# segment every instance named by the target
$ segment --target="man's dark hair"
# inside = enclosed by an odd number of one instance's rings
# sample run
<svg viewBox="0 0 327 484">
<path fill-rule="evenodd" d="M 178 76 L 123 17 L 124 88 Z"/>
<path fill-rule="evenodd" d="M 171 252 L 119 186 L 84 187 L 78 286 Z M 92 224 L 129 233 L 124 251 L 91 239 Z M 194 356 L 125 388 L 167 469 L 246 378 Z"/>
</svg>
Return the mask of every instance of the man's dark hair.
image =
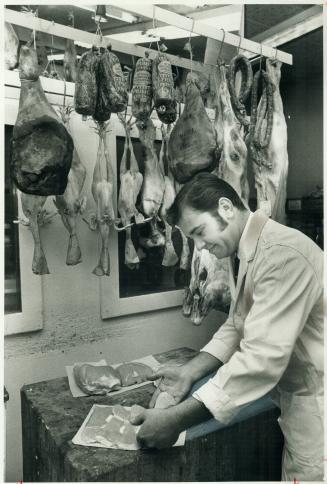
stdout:
<svg viewBox="0 0 327 484">
<path fill-rule="evenodd" d="M 240 210 L 247 210 L 239 196 L 232 186 L 217 176 L 207 172 L 203 172 L 196 175 L 184 185 L 176 197 L 173 204 L 167 212 L 167 216 L 168 222 L 172 225 L 178 224 L 183 212 L 183 210 L 186 206 L 199 211 L 216 213 L 219 200 L 222 197 L 226 197 L 232 202 L 234 206 Z"/>
</svg>

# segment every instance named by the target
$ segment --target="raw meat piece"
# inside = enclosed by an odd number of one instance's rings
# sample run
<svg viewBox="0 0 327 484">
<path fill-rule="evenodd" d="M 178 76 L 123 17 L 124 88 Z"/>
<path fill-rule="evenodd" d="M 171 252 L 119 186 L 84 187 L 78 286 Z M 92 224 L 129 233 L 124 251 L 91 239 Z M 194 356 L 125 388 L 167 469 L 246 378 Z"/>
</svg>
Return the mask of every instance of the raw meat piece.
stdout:
<svg viewBox="0 0 327 484">
<path fill-rule="evenodd" d="M 176 119 L 177 115 L 173 76 L 170 62 L 166 54 L 159 52 L 157 56 L 153 61 L 152 68 L 153 96 L 155 108 L 159 118 L 163 123 L 168 124 L 173 123 Z"/>
<path fill-rule="evenodd" d="M 192 269 L 190 285 L 185 290 L 183 305 L 183 314 L 188 317 L 190 316 L 192 321 L 195 325 L 199 325 L 207 314 L 213 309 L 228 312 L 230 301 L 228 259 L 218 259 L 206 249 L 198 250 L 194 247 L 192 263 Z"/>
<path fill-rule="evenodd" d="M 5 22 L 5 36 L 4 53 L 5 69 L 13 70 L 17 66 L 18 60 L 18 54 L 19 40 L 16 34 L 14 29 L 10 23 Z"/>
<path fill-rule="evenodd" d="M 47 100 L 42 88 L 39 78 L 39 69 L 36 51 L 30 47 L 22 46 L 20 52 L 20 62 L 19 71 L 21 82 L 21 88 L 18 114 L 13 131 L 11 164 L 13 179 L 20 190 L 25 193 L 43 196 L 61 194 L 65 191 L 68 179 L 68 174 L 71 166 L 73 150 L 73 141 L 63 123 Z"/>
<path fill-rule="evenodd" d="M 80 58 L 77 70 L 77 75 L 75 83 L 75 92 L 74 103 L 76 112 L 84 116 L 90 116 L 94 115 L 96 107 L 98 89 L 97 80 L 97 74 L 99 58 L 99 53 L 97 48 L 93 45 L 92 49 L 84 53 Z"/>
<path fill-rule="evenodd" d="M 191 179 L 197 172 L 204 171 L 212 171 L 217 164 L 216 154 L 217 144 L 216 135 L 214 127 L 209 118 L 206 111 L 198 88 L 195 83 L 195 79 L 190 75 L 188 75 L 187 82 L 186 97 L 184 110 L 181 116 L 177 121 L 172 131 L 169 141 L 169 151 L 170 167 L 175 179 L 180 183 L 184 183 Z"/>
<path fill-rule="evenodd" d="M 77 77 L 77 57 L 75 45 L 73 40 L 67 39 L 66 40 L 66 47 L 64 55 L 64 72 L 65 80 L 68 82 L 75 82 Z"/>
<path fill-rule="evenodd" d="M 150 115 L 152 107 L 152 61 L 148 57 L 147 51 L 145 54 L 146 58 L 141 58 L 136 62 L 132 93 L 132 115 L 138 120 L 146 122 Z"/>
<path fill-rule="evenodd" d="M 175 250 L 172 239 L 172 228 L 167 221 L 167 211 L 173 203 L 176 195 L 174 184 L 174 180 L 169 167 L 169 163 L 167 157 L 168 156 L 167 151 L 169 136 L 169 127 L 167 130 L 162 124 L 161 128 L 162 132 L 162 143 L 160 153 L 159 161 L 165 181 L 165 187 L 163 199 L 159 214 L 165 226 L 165 247 L 164 256 L 162 261 L 162 265 L 167 267 L 174 266 L 178 261 L 178 257 Z"/>
<path fill-rule="evenodd" d="M 130 415 L 130 410 L 123 406 L 118 404 L 119 405 L 115 405 L 112 407 L 112 411 L 113 415 L 124 420 L 128 420 Z"/>
<path fill-rule="evenodd" d="M 135 426 L 130 423 L 128 419 L 122 419 L 115 416 L 109 416 L 106 425 L 102 427 L 99 431 L 96 436 L 97 440 L 98 441 L 109 447 L 119 448 L 127 450 L 135 450 L 139 448 L 139 444 L 137 443 L 136 436 L 140 426 Z"/>
<path fill-rule="evenodd" d="M 109 276 L 110 272 L 109 235 L 110 227 L 115 221 L 115 217 L 113 201 L 114 179 L 114 173 L 112 168 L 106 141 L 106 124 L 98 124 L 99 144 L 97 158 L 93 174 L 92 189 L 92 194 L 97 207 L 95 218 L 90 226 L 94 230 L 99 229 L 102 244 L 98 263 L 93 272 L 96 276 L 101 276 L 105 275 Z"/>
<path fill-rule="evenodd" d="M 135 206 L 137 198 L 142 186 L 143 180 L 143 176 L 139 170 L 137 160 L 136 160 L 130 135 L 130 125 L 121 118 L 120 119 L 125 128 L 126 135 L 123 155 L 120 164 L 120 188 L 118 202 L 118 210 L 120 214 L 122 226 L 126 228 L 125 255 L 125 264 L 131 269 L 138 268 L 140 260 L 133 244 L 131 236 L 131 227 L 128 226 L 134 216 L 136 223 L 141 223 L 144 219 L 143 215 L 139 213 Z M 128 164 L 128 150 L 130 153 L 129 168 L 127 168 Z"/>
<path fill-rule="evenodd" d="M 85 393 L 91 395 L 104 395 L 121 387 L 121 382 L 119 373 L 112 367 L 108 365 L 106 366 L 95 366 L 88 364 L 84 364 L 80 365 L 75 365 L 73 369 L 75 380 L 80 389 Z"/>
<path fill-rule="evenodd" d="M 260 152 L 261 161 L 257 161 L 253 160 L 253 169 L 255 177 L 255 184 L 257 192 L 258 207 L 265 211 L 273 219 L 284 224 L 286 223 L 285 209 L 288 168 L 287 135 L 287 127 L 283 110 L 283 106 L 279 88 L 281 73 L 281 62 L 269 59 L 267 59 L 266 64 L 267 74 L 273 86 L 273 93 L 272 97 L 273 103 L 273 114 L 271 136 L 268 145 L 259 150 Z M 267 101 L 263 95 L 258 106 L 258 115 L 262 120 L 260 137 L 263 139 L 265 135 L 267 127 L 267 121 L 264 114 L 266 108 Z"/>
<path fill-rule="evenodd" d="M 116 369 L 120 376 L 122 386 L 129 386 L 134 384 L 141 383 L 147 381 L 149 377 L 153 374 L 153 370 L 149 366 L 142 363 L 136 362 L 132 362 L 130 363 L 126 363 L 119 365 Z"/>
<path fill-rule="evenodd" d="M 83 213 L 86 205 L 86 196 L 82 197 L 81 194 L 86 176 L 86 169 L 79 157 L 76 148 L 74 148 L 72 165 L 68 175 L 68 181 L 66 189 L 63 195 L 57 195 L 54 202 L 61 216 L 64 225 L 69 233 L 69 242 L 66 261 L 66 265 L 75 265 L 82 261 L 81 251 L 76 231 L 76 220 L 79 213 Z M 67 129 L 68 127 L 68 120 L 67 122 Z"/>
<path fill-rule="evenodd" d="M 29 219 L 29 226 L 31 230 L 34 241 L 34 250 L 32 268 L 33 273 L 38 275 L 49 274 L 49 271 L 47 263 L 43 250 L 40 237 L 39 227 L 43 222 L 44 211 L 43 207 L 46 201 L 47 197 L 41 196 L 30 195 L 22 193 L 21 198 L 22 207 L 24 215 Z"/>
<path fill-rule="evenodd" d="M 177 404 L 173 396 L 168 393 L 169 392 L 164 391 L 159 393 L 155 403 L 155 407 L 153 408 L 159 408 L 163 409 L 168 408 Z"/>
</svg>

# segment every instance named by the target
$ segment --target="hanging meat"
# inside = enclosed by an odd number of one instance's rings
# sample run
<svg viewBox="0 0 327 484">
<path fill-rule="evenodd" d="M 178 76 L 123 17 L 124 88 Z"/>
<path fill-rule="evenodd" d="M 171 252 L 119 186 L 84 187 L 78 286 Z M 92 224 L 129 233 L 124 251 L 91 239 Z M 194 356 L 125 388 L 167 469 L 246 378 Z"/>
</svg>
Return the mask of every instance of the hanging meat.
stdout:
<svg viewBox="0 0 327 484">
<path fill-rule="evenodd" d="M 254 128 L 252 132 L 253 139 L 251 145 L 251 150 L 257 195 L 258 207 L 265 211 L 271 218 L 281 223 L 285 224 L 286 220 L 285 211 L 288 168 L 287 137 L 287 127 L 283 110 L 283 106 L 279 86 L 281 74 L 281 62 L 275 60 L 267 59 L 266 64 L 267 75 L 265 85 L 262 96 L 259 103 L 256 122 L 252 119 Z M 253 100 L 255 108 L 256 100 L 254 96 Z M 254 87 L 254 93 L 257 88 L 257 83 Z"/>
<path fill-rule="evenodd" d="M 143 180 L 143 176 L 140 172 L 134 152 L 130 134 L 130 125 L 121 118 L 120 119 L 125 128 L 126 135 L 123 155 L 120 164 L 120 188 L 118 202 L 118 209 L 123 227 L 125 227 L 126 238 L 125 243 L 125 263 L 129 269 L 133 269 L 138 268 L 140 261 L 132 240 L 131 221 L 134 217 L 136 223 L 143 222 L 144 216 L 137 211 L 136 206 L 137 198 L 142 186 Z"/>
<path fill-rule="evenodd" d="M 114 186 L 115 181 L 106 140 L 107 127 L 106 123 L 98 123 L 97 130 L 99 137 L 99 141 L 96 164 L 94 168 L 92 186 L 91 190 L 96 206 L 96 213 L 92 215 L 90 221 L 84 219 L 92 230 L 98 230 L 101 238 L 101 246 L 99 260 L 97 265 L 92 273 L 98 276 L 110 275 L 109 235 L 110 231 L 110 226 L 114 225 L 115 219 L 113 200 Z"/>
<path fill-rule="evenodd" d="M 152 108 L 152 61 L 148 57 L 149 53 L 145 52 L 145 58 L 141 58 L 136 62 L 132 93 L 132 113 L 135 118 L 141 122 L 146 123 L 146 122 L 150 116 Z"/>
<path fill-rule="evenodd" d="M 40 225 L 43 225 L 45 212 L 44 207 L 47 197 L 43 196 L 29 195 L 30 194 L 21 193 L 21 200 L 23 213 L 28 220 L 28 224 L 33 236 L 34 244 L 34 251 L 32 265 L 32 270 L 34 274 L 40 275 L 49 274 L 49 270 L 42 246 L 40 235 Z"/>
<path fill-rule="evenodd" d="M 169 151 L 170 167 L 174 177 L 179 183 L 184 183 L 191 179 L 194 174 L 201 171 L 212 171 L 217 164 L 216 154 L 217 145 L 215 129 L 208 116 L 194 77 L 189 73 L 187 80 L 186 97 L 184 110 L 181 116 L 177 121 L 172 131 L 169 141 Z"/>
<path fill-rule="evenodd" d="M 64 56 L 64 77 L 67 82 L 75 82 L 77 78 L 77 66 L 78 62 L 77 59 L 76 48 L 73 40 L 67 38 L 66 42 L 66 46 Z"/>
<path fill-rule="evenodd" d="M 194 248 L 191 271 L 191 278 L 189 286 L 185 291 L 182 310 L 184 315 L 190 318 L 195 325 L 199 325 L 208 313 L 213 309 L 228 312 L 230 300 L 228 264 L 228 259 L 223 259 L 219 260 L 215 256 L 205 249 L 199 251 L 195 246 Z"/>
<path fill-rule="evenodd" d="M 83 213 L 86 205 L 86 197 L 81 195 L 86 176 L 86 168 L 82 163 L 75 147 L 74 149 L 72 165 L 68 175 L 68 181 L 66 189 L 63 195 L 57 195 L 54 202 L 59 212 L 64 225 L 69 234 L 69 240 L 66 261 L 66 265 L 76 265 L 82 261 L 81 251 L 76 229 L 76 220 L 79 214 Z M 67 116 L 66 121 L 66 126 L 69 131 L 69 119 Z"/>
<path fill-rule="evenodd" d="M 176 119 L 177 115 L 176 106 L 177 105 L 175 97 L 174 82 L 173 80 L 171 64 L 167 55 L 163 52 L 159 52 L 153 61 L 152 68 L 153 96 L 154 102 L 154 106 L 157 112 L 159 118 L 163 123 L 168 124 L 173 123 Z"/>
<path fill-rule="evenodd" d="M 253 79 L 253 74 L 250 61 L 244 55 L 240 54 L 233 58 L 230 62 L 229 68 L 227 72 L 227 78 L 230 96 L 233 109 L 236 116 L 242 125 L 247 126 L 250 124 L 245 107 L 245 103 L 251 91 Z M 241 84 L 239 93 L 236 92 L 235 82 L 237 73 L 241 73 Z"/>
<path fill-rule="evenodd" d="M 21 81 L 21 86 L 18 116 L 13 130 L 11 168 L 14 181 L 22 192 L 42 196 L 61 194 L 65 191 L 68 179 L 68 174 L 71 166 L 73 150 L 73 141 L 63 123 L 47 100 L 41 85 L 39 77 L 39 69 L 36 52 L 32 47 L 22 46 L 20 52 L 20 60 L 19 73 Z"/>
<path fill-rule="evenodd" d="M 18 54 L 19 40 L 16 34 L 14 29 L 10 23 L 5 22 L 5 32 L 4 55 L 5 69 L 13 70 L 17 66 L 18 60 Z"/>
<path fill-rule="evenodd" d="M 172 228 L 167 221 L 167 211 L 171 206 L 173 204 L 176 194 L 174 186 L 174 181 L 169 166 L 167 156 L 168 156 L 167 149 L 168 141 L 170 133 L 169 126 L 167 130 L 164 125 L 161 126 L 162 136 L 162 143 L 160 152 L 159 163 L 164 176 L 165 184 L 164 194 L 159 214 L 165 226 L 165 247 L 164 256 L 162 261 L 162 265 L 168 267 L 175 266 L 178 261 L 178 257 L 175 250 L 172 239 Z"/>
<path fill-rule="evenodd" d="M 77 75 L 75 83 L 75 92 L 74 101 L 75 111 L 84 117 L 89 116 L 93 116 L 96 108 L 98 88 L 97 81 L 97 74 L 99 59 L 99 49 L 93 45 L 92 49 L 84 53 L 80 58 L 77 70 Z"/>
<path fill-rule="evenodd" d="M 236 191 L 245 203 L 248 204 L 249 191 L 249 187 L 247 179 L 247 148 L 243 137 L 244 135 L 243 130 L 236 117 L 233 110 L 226 77 L 226 68 L 222 63 L 219 68 L 219 74 L 218 78 L 220 83 L 218 88 L 219 96 L 219 104 L 217 108 L 221 112 L 220 117 L 222 124 L 223 144 L 220 159 L 217 167 L 214 172 L 217 176 L 230 184 Z"/>
</svg>

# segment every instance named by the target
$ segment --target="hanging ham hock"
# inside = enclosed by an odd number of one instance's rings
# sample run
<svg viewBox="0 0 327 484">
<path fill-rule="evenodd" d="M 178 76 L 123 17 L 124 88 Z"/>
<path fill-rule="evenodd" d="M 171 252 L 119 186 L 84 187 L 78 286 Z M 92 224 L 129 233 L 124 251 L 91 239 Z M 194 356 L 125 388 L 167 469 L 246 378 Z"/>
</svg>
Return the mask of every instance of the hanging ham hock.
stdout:
<svg viewBox="0 0 327 484">
<path fill-rule="evenodd" d="M 23 192 L 29 194 L 43 196 L 62 194 L 66 188 L 73 155 L 73 140 L 62 122 L 46 98 L 39 77 L 39 68 L 36 50 L 30 47 L 24 46 L 20 49 L 19 68 L 19 73 L 21 81 L 21 86 L 18 116 L 13 131 L 11 166 L 13 179 L 18 188 Z"/>
</svg>

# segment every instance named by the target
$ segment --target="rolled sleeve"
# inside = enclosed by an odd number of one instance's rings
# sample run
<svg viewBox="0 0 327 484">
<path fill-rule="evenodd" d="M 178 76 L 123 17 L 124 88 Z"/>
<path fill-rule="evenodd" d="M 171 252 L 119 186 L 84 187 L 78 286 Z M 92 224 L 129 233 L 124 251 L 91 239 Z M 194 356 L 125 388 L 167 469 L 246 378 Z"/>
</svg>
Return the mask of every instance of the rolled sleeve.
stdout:
<svg viewBox="0 0 327 484">
<path fill-rule="evenodd" d="M 238 347 L 240 343 L 240 336 L 236 329 L 232 319 L 230 316 L 214 335 L 207 345 L 202 348 L 201 351 L 206 352 L 210 354 L 221 361 L 221 362 L 226 363 Z"/>
<path fill-rule="evenodd" d="M 253 305 L 244 323 L 244 337 L 240 342 L 239 349 L 235 351 L 236 338 L 231 337 L 230 320 L 225 330 L 223 325 L 203 351 L 207 351 L 223 361 L 227 361 L 218 371 L 214 377 L 196 391 L 193 396 L 204 403 L 204 404 L 216 419 L 227 424 L 243 406 L 267 394 L 278 382 L 286 369 L 295 344 L 314 305 L 318 299 L 322 289 L 310 264 L 294 250 L 287 247 L 274 246 L 266 249 L 260 264 L 258 264 L 254 280 Z M 230 352 L 226 347 L 230 344 Z"/>
</svg>

